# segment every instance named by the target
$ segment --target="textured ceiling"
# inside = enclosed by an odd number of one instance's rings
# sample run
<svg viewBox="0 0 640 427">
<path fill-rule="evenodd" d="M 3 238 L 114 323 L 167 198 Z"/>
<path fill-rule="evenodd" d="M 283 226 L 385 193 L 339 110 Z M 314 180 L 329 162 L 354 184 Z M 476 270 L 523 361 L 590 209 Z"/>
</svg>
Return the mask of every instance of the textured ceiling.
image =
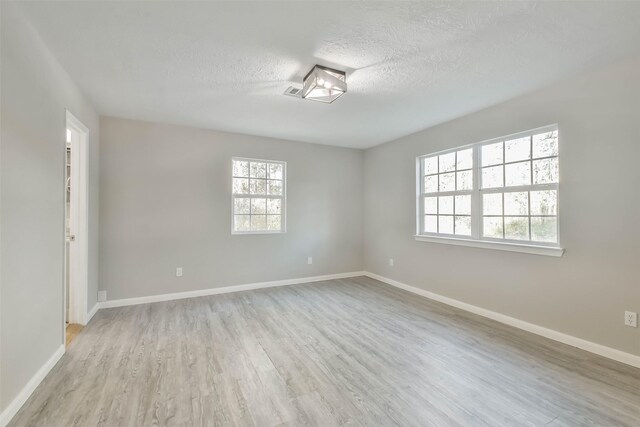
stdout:
<svg viewBox="0 0 640 427">
<path fill-rule="evenodd" d="M 640 2 L 263 2 L 26 2 L 20 5 L 45 42 L 101 114 L 311 142 L 360 148 L 371 147 L 527 92 L 583 71 L 640 53 Z M 300 86 L 302 78 L 315 63 L 347 70 L 348 93 L 330 105 L 283 96 L 284 91 L 289 85 Z"/>
</svg>

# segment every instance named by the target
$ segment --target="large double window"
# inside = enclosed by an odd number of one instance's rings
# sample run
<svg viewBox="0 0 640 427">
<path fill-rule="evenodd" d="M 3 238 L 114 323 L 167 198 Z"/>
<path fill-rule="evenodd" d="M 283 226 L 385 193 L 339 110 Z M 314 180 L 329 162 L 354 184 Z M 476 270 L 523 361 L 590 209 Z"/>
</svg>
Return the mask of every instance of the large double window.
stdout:
<svg viewBox="0 0 640 427">
<path fill-rule="evenodd" d="M 417 226 L 419 236 L 445 237 L 470 240 L 555 247 L 559 246 L 558 219 L 558 131 L 556 125 L 423 156 L 418 158 L 418 183 L 419 189 Z"/>
<path fill-rule="evenodd" d="M 233 158 L 232 197 L 232 211 L 233 219 L 232 230 L 233 234 L 260 233 L 279 233 L 285 231 L 286 195 L 286 162 L 240 158 Z"/>
</svg>

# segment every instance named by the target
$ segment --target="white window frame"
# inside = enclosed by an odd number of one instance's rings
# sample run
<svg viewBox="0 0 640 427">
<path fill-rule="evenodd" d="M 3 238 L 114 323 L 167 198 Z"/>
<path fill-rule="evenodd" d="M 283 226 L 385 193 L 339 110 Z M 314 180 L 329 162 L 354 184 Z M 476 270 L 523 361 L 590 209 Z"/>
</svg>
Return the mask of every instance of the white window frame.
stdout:
<svg viewBox="0 0 640 427">
<path fill-rule="evenodd" d="M 558 125 L 555 124 L 517 133 L 423 155 L 416 157 L 416 235 L 414 236 L 417 241 L 458 245 L 552 256 L 561 257 L 565 250 L 560 246 L 560 236 L 559 183 L 547 184 L 534 184 L 531 178 L 531 185 L 502 187 L 481 189 L 482 157 L 482 147 L 490 144 L 551 131 L 558 131 Z M 483 194 L 533 191 L 537 190 L 555 190 L 557 197 L 556 210 L 558 243 L 539 242 L 483 237 Z M 472 190 L 465 190 L 431 193 L 423 193 L 424 182 L 423 159 L 464 150 L 469 148 L 473 149 L 473 185 Z M 452 234 L 434 233 L 424 232 L 424 197 L 453 196 L 471 194 L 471 236 L 463 236 Z M 504 162 L 505 158 L 503 153 L 503 175 L 507 165 L 515 162 Z M 549 156 L 556 158 L 560 164 L 560 156 Z M 531 226 L 529 222 L 529 236 L 531 236 Z M 533 176 L 533 166 L 530 172 Z M 532 215 L 528 215 L 529 221 Z M 534 159 L 539 160 L 547 157 Z"/>
<path fill-rule="evenodd" d="M 276 234 L 282 234 L 286 233 L 286 218 L 287 170 L 287 165 L 286 161 L 263 159 L 240 157 L 232 157 L 231 162 L 230 184 L 231 192 L 231 234 L 236 235 Z M 282 195 L 252 194 L 235 194 L 233 191 L 233 179 L 242 177 L 235 177 L 233 171 L 233 165 L 234 161 L 246 161 L 260 163 L 281 164 L 283 169 L 282 182 Z M 281 199 L 281 230 L 257 230 L 239 231 L 235 230 L 235 198 Z"/>
</svg>

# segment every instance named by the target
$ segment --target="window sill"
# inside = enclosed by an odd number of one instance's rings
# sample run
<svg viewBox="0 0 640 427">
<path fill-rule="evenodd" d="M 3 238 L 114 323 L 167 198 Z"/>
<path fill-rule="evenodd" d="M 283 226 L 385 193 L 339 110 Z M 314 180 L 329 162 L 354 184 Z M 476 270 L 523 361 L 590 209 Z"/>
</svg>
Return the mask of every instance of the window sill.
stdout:
<svg viewBox="0 0 640 427">
<path fill-rule="evenodd" d="M 414 236 L 416 241 L 464 246 L 515 252 L 556 257 L 561 257 L 564 252 L 563 248 L 512 243 L 477 240 L 446 237 L 441 237 L 421 235 Z"/>
<path fill-rule="evenodd" d="M 239 236 L 246 235 L 244 236 L 251 235 L 269 235 L 286 234 L 286 231 L 252 231 L 242 232 L 232 231 L 231 234 L 235 236 Z"/>
</svg>

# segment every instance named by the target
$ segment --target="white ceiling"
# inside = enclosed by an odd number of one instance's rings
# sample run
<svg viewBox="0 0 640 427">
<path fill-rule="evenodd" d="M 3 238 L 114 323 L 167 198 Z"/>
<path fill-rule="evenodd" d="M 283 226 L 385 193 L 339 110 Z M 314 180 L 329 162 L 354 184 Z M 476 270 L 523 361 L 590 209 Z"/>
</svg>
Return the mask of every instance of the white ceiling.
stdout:
<svg viewBox="0 0 640 427">
<path fill-rule="evenodd" d="M 406 135 L 527 92 L 583 71 L 640 53 L 640 2 L 312 2 L 26 2 L 21 6 L 46 43 L 101 114 L 341 146 L 365 148 Z M 330 105 L 284 96 L 283 91 L 290 85 L 299 86 L 304 75 L 316 63 L 347 71 L 348 93 Z"/>
</svg>

